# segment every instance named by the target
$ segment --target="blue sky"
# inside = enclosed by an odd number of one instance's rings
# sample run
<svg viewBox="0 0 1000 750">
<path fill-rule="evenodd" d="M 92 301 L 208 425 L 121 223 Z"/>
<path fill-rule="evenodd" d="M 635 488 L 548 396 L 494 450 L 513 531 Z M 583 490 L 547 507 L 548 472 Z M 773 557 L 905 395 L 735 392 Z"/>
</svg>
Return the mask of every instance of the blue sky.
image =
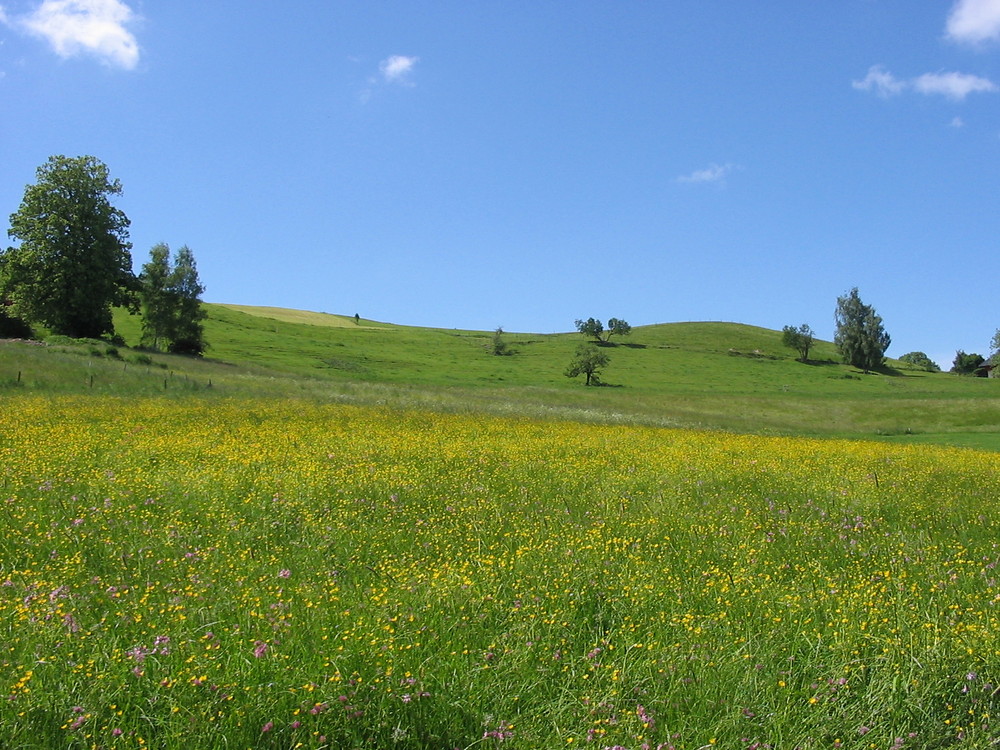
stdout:
<svg viewBox="0 0 1000 750">
<path fill-rule="evenodd" d="M 137 269 L 157 241 L 193 248 L 209 301 L 319 310 L 412 325 L 541 332 L 570 331 L 576 317 L 624 318 L 634 325 L 693 320 L 735 321 L 773 328 L 808 322 L 821 338 L 833 338 L 835 299 L 853 286 L 877 309 L 893 339 L 890 356 L 922 349 L 947 370 L 957 348 L 986 354 L 1000 320 L 995 289 L 1000 269 L 1000 0 L 817 0 L 624 2 L 607 0 L 474 2 L 236 2 L 232 0 L 0 0 L 0 216 L 10 216 L 47 156 L 91 154 L 103 160 L 125 188 L 116 204 L 129 215 Z"/>
</svg>

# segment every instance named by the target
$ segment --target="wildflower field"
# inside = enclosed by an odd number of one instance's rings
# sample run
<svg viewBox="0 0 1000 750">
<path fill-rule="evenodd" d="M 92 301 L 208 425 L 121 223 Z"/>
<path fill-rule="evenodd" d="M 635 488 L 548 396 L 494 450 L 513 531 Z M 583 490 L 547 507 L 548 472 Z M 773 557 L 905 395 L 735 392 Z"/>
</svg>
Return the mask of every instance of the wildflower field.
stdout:
<svg viewBox="0 0 1000 750">
<path fill-rule="evenodd" d="M 1000 570 L 1000 454 L 964 450 L 410 412 L 284 400 L 124 399 L 70 396 L 5 398 L 0 416 L 0 742 L 3 748 L 620 748 L 734 748 L 988 748 L 1000 739 Z"/>
</svg>

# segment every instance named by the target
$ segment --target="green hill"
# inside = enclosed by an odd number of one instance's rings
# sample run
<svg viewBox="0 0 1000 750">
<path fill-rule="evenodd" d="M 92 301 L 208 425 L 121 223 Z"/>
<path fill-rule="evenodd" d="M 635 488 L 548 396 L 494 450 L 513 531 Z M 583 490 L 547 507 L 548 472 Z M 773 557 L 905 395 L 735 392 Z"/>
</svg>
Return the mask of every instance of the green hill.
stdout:
<svg viewBox="0 0 1000 750">
<path fill-rule="evenodd" d="M 808 365 L 797 362 L 777 331 L 734 323 L 700 322 L 640 326 L 605 348 L 612 361 L 602 374 L 605 387 L 589 388 L 563 374 L 582 337 L 577 333 L 545 334 L 505 333 L 512 356 L 491 355 L 492 332 L 410 327 L 344 316 L 266 307 L 207 304 L 206 336 L 210 347 L 204 360 L 139 352 L 98 342 L 50 341 L 47 346 L 12 343 L 0 344 L 0 385 L 7 389 L 64 392 L 79 390 L 122 395 L 199 393 L 211 397 L 266 395 L 376 403 L 451 411 L 485 411 L 586 420 L 689 426 L 760 433 L 826 435 L 953 443 L 1000 450 L 1000 381 L 921 372 L 897 367 L 868 376 L 837 362 L 836 351 L 830 342 L 817 342 Z M 140 319 L 118 310 L 115 327 L 130 345 L 139 341 Z"/>
</svg>

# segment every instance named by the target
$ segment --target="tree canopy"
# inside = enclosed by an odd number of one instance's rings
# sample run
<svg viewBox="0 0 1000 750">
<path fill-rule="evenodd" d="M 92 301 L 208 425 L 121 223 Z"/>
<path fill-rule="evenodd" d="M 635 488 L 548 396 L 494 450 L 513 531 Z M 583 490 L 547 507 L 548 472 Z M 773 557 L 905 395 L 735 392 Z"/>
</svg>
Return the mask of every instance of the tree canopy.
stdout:
<svg viewBox="0 0 1000 750">
<path fill-rule="evenodd" d="M 172 305 L 167 289 L 171 273 L 169 245 L 159 243 L 150 249 L 150 260 L 144 264 L 139 278 L 141 284 L 140 297 L 142 317 L 142 330 L 141 345 L 158 350 L 166 340 L 169 334 Z"/>
<path fill-rule="evenodd" d="M 629 323 L 623 319 L 613 318 L 609 318 L 605 341 L 610 340 L 611 335 L 618 335 L 623 336 L 631 334 L 631 327 Z"/>
<path fill-rule="evenodd" d="M 631 327 L 629 323 L 623 319 L 614 318 L 610 318 L 606 329 L 600 320 L 591 317 L 585 320 L 577 319 L 575 322 L 576 329 L 582 334 L 594 339 L 597 342 L 608 342 L 613 334 L 622 336 L 631 334 Z"/>
<path fill-rule="evenodd" d="M 808 361 L 808 355 L 813 343 L 814 333 L 812 329 L 807 324 L 803 324 L 797 328 L 793 326 L 784 326 L 782 333 L 782 343 L 786 346 L 795 350 L 799 353 L 798 360 L 804 363 Z"/>
<path fill-rule="evenodd" d="M 13 314 L 31 323 L 41 323 L 56 333 L 76 337 L 97 337 L 113 333 L 112 306 L 134 306 L 137 283 L 132 271 L 131 244 L 128 239 L 129 220 L 123 212 L 112 205 L 110 198 L 123 192 L 119 181 L 111 178 L 107 166 L 92 156 L 75 157 L 53 156 L 36 171 L 36 184 L 27 186 L 19 209 L 11 215 L 9 235 L 21 243 L 0 253 L 0 294 L 10 301 Z"/>
<path fill-rule="evenodd" d="M 574 378 L 582 374 L 586 376 L 585 385 L 595 385 L 599 383 L 599 371 L 611 361 L 607 354 L 591 344 L 583 343 L 578 346 L 573 359 L 565 372 L 566 377 Z"/>
<path fill-rule="evenodd" d="M 986 361 L 984 357 L 977 353 L 967 353 L 962 350 L 957 350 L 950 372 L 961 375 L 970 375 L 975 373 Z"/>
<path fill-rule="evenodd" d="M 899 357 L 900 361 L 913 367 L 919 369 L 929 372 L 940 372 L 940 368 L 935 362 L 931 360 L 927 354 L 921 351 L 909 352 Z"/>
<path fill-rule="evenodd" d="M 583 335 L 593 338 L 597 341 L 602 341 L 604 329 L 602 322 L 592 317 L 586 320 L 578 319 L 575 322 L 576 329 Z"/>
<path fill-rule="evenodd" d="M 884 329 L 881 317 L 877 315 L 873 307 L 863 303 L 856 287 L 847 294 L 838 298 L 835 316 L 836 330 L 834 341 L 845 362 L 862 370 L 866 373 L 883 365 L 885 361 L 884 355 L 892 340 Z"/>
<path fill-rule="evenodd" d="M 169 246 L 160 242 L 150 250 L 150 261 L 144 264 L 140 277 L 141 285 L 140 295 L 143 315 L 143 345 L 158 349 L 163 343 L 168 351 L 187 354 L 201 354 L 205 348 L 202 320 L 206 317 L 199 298 L 204 291 L 199 279 L 193 252 L 185 245 L 177 251 L 171 264 Z"/>
</svg>

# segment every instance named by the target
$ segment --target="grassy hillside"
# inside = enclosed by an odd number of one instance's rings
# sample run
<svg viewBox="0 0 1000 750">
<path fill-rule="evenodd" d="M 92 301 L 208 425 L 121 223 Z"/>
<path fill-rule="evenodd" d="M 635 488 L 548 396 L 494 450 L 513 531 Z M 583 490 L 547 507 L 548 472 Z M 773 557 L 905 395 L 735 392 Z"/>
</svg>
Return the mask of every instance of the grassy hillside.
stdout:
<svg viewBox="0 0 1000 750">
<path fill-rule="evenodd" d="M 836 362 L 836 352 L 830 342 L 817 342 L 810 365 L 797 362 L 774 330 L 732 323 L 675 323 L 640 327 L 605 349 L 612 360 L 602 375 L 605 387 L 587 388 L 562 374 L 582 338 L 578 333 L 548 334 L 508 333 L 504 337 L 514 354 L 500 357 L 489 354 L 492 332 L 408 327 L 338 315 L 273 308 L 209 304 L 206 332 L 210 347 L 205 361 L 127 350 L 108 352 L 105 344 L 39 346 L 7 343 L 0 348 L 0 381 L 21 390 L 88 391 L 129 394 L 288 395 L 327 400 L 379 403 L 447 410 L 559 416 L 572 419 L 702 427 L 761 433 L 872 437 L 954 443 L 1000 450 L 1000 382 L 900 369 L 868 376 Z M 140 319 L 120 310 L 115 327 L 130 345 L 139 341 Z"/>
</svg>

